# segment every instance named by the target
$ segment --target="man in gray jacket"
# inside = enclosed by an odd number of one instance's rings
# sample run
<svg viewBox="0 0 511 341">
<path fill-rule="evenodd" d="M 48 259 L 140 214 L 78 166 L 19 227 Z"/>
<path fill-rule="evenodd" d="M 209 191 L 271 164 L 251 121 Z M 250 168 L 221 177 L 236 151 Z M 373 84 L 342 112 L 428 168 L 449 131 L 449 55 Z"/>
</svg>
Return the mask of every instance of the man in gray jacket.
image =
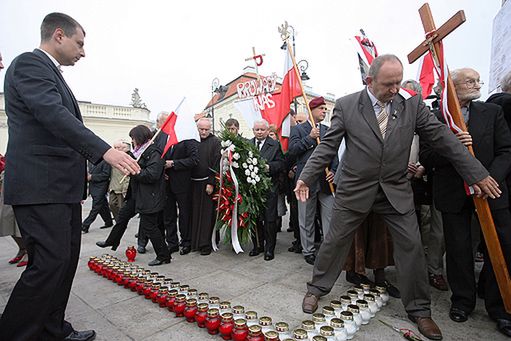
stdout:
<svg viewBox="0 0 511 341">
<path fill-rule="evenodd" d="M 420 98 L 400 89 L 403 73 L 402 63 L 395 55 L 383 55 L 376 58 L 371 65 L 367 79 L 367 89 L 338 99 L 334 109 L 331 127 L 308 161 L 297 183 L 295 190 L 298 198 L 303 201 L 308 197 L 308 184 L 312 184 L 336 154 L 341 140 L 345 138 L 346 146 L 332 214 L 330 230 L 325 237 L 315 262 L 312 279 L 308 284 L 308 291 L 303 301 L 303 311 L 309 313 L 316 311 L 319 297 L 329 293 L 340 274 L 350 248 L 355 230 L 371 211 L 382 215 L 390 230 L 394 244 L 394 257 L 399 277 L 398 284 L 401 290 L 403 304 L 410 319 L 418 324 L 419 331 L 428 338 L 435 340 L 442 339 L 441 331 L 431 318 L 429 287 L 425 259 L 414 209 L 413 196 L 410 184 L 406 176 L 411 143 L 415 130 L 421 139 L 428 142 L 441 154 L 450 160 L 464 180 L 473 187 L 477 195 L 495 197 L 500 195 L 498 185 L 481 163 L 471 156 L 459 140 L 430 113 Z"/>
</svg>

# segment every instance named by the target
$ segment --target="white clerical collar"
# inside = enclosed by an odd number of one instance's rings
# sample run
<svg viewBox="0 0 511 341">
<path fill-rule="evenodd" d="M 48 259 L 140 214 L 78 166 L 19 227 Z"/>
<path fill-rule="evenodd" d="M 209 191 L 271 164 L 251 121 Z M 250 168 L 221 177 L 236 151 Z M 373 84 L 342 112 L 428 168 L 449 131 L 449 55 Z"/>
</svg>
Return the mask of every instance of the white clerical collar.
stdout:
<svg viewBox="0 0 511 341">
<path fill-rule="evenodd" d="M 61 73 L 63 72 L 63 71 L 59 62 L 50 54 L 46 51 L 40 48 L 36 48 L 38 49 L 47 55 Z"/>
</svg>

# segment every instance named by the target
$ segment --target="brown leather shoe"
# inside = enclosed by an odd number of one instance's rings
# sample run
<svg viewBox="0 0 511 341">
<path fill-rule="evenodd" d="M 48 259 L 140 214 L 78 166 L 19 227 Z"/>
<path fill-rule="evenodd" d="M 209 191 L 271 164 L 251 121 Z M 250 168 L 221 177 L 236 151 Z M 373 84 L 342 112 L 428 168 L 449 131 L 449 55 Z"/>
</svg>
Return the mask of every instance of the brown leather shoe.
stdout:
<svg viewBox="0 0 511 341">
<path fill-rule="evenodd" d="M 313 313 L 317 310 L 318 306 L 319 297 L 318 297 L 313 294 L 309 292 L 308 291 L 304 298 L 302 304 L 302 309 L 304 313 L 312 314 Z"/>
<path fill-rule="evenodd" d="M 407 316 L 411 321 L 416 323 L 421 334 L 422 334 L 429 339 L 434 340 L 442 340 L 442 334 L 439 328 L 435 322 L 429 317 L 420 317 L 409 315 Z"/>
<path fill-rule="evenodd" d="M 429 281 L 430 285 L 434 287 L 439 290 L 444 291 L 448 291 L 448 287 L 446 282 L 443 276 L 441 275 L 437 275 L 430 273 L 429 274 Z"/>
</svg>

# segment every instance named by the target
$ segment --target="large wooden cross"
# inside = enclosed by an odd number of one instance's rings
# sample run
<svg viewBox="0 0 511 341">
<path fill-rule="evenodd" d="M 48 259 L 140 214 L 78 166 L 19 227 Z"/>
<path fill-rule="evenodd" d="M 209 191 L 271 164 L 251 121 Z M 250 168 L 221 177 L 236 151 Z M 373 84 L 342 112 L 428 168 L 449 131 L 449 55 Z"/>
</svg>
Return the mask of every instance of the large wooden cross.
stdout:
<svg viewBox="0 0 511 341">
<path fill-rule="evenodd" d="M 501 295 L 507 312 L 511 314 L 511 281 L 495 227 L 489 206 L 486 199 L 478 198 L 474 196 L 473 198 L 486 244 L 488 252 L 495 274 Z M 409 63 L 412 63 L 425 53 L 431 51 L 435 63 L 438 63 L 435 57 L 440 55 L 440 44 L 443 38 L 453 31 L 459 26 L 465 22 L 465 16 L 463 11 L 459 11 L 437 30 L 428 4 L 426 2 L 419 10 L 421 19 L 426 35 L 426 39 L 408 55 Z M 452 79 L 449 75 L 447 80 L 448 108 L 456 125 L 464 131 L 468 131 L 462 116 L 460 106 Z M 474 155 L 472 147 L 468 147 L 471 154 Z"/>
</svg>

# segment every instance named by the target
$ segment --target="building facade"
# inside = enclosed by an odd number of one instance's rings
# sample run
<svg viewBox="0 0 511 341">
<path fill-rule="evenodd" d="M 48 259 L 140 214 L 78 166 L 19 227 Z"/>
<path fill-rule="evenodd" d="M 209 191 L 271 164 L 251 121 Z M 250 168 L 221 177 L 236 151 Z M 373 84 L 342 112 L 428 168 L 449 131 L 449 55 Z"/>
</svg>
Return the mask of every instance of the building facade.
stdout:
<svg viewBox="0 0 511 341">
<path fill-rule="evenodd" d="M 89 102 L 79 101 L 79 105 L 85 126 L 92 130 L 96 134 L 110 144 L 113 144 L 116 140 L 123 139 L 131 141 L 128 134 L 133 127 L 141 124 L 146 125 L 151 128 L 155 124 L 150 119 L 150 111 L 147 109 L 91 103 Z M 4 94 L 0 92 L 0 153 L 5 154 L 8 139 L 7 118 L 5 108 Z"/>
</svg>

